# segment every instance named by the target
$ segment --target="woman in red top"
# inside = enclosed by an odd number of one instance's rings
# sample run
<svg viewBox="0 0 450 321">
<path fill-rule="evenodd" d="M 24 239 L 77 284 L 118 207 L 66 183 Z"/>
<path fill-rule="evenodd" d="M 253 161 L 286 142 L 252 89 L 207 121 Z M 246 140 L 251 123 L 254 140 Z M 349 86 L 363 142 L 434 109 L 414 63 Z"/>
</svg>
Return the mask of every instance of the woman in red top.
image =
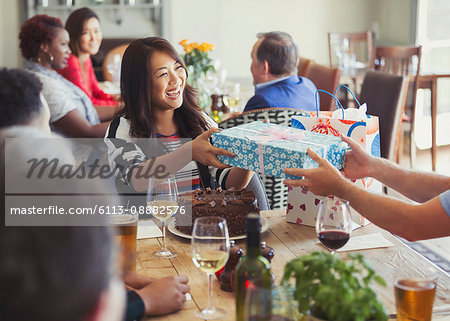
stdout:
<svg viewBox="0 0 450 321">
<path fill-rule="evenodd" d="M 98 53 L 102 38 L 102 34 L 98 17 L 95 12 L 88 8 L 81 8 L 71 13 L 66 22 L 65 28 L 69 33 L 70 37 L 70 41 L 69 45 L 72 52 L 68 60 L 68 66 L 58 72 L 67 79 L 82 89 L 91 99 L 95 106 L 117 106 L 117 100 L 111 95 L 107 94 L 100 89 L 94 72 L 90 56 Z"/>
</svg>

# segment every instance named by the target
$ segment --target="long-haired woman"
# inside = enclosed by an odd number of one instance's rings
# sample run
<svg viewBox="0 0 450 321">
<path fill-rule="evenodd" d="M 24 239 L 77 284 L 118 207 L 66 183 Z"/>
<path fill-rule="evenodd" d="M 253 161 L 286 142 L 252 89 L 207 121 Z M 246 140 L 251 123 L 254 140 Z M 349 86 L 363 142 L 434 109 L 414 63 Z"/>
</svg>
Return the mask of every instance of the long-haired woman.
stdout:
<svg viewBox="0 0 450 321">
<path fill-rule="evenodd" d="M 191 190 L 197 188 L 216 187 L 215 183 L 224 188 L 242 188 L 247 185 L 253 173 L 244 169 L 227 167 L 216 158 L 217 154 L 233 157 L 233 153 L 214 147 L 208 141 L 213 132 L 218 131 L 217 125 L 197 104 L 197 100 L 194 90 L 186 83 L 187 71 L 183 60 L 171 44 L 158 36 L 135 40 L 126 50 L 122 60 L 121 79 L 121 95 L 124 105 L 119 114 L 109 127 L 106 141 L 109 148 L 109 159 L 113 166 L 119 169 L 117 178 L 121 181 L 123 186 L 131 187 L 136 191 L 146 191 L 148 176 L 160 174 L 163 168 L 164 174 L 176 174 L 177 182 L 180 190 Z M 149 142 L 148 138 L 159 138 L 157 143 Z M 183 139 L 191 140 L 183 144 Z"/>
<path fill-rule="evenodd" d="M 106 93 L 99 87 L 97 79 L 95 75 L 91 59 L 91 56 L 98 53 L 102 40 L 102 32 L 99 19 L 94 11 L 86 7 L 75 10 L 71 13 L 66 22 L 65 27 L 69 34 L 70 38 L 69 46 L 72 52 L 68 59 L 67 66 L 63 69 L 57 70 L 60 74 L 82 89 L 91 99 L 95 106 L 117 106 L 117 100 L 111 95 Z"/>
</svg>

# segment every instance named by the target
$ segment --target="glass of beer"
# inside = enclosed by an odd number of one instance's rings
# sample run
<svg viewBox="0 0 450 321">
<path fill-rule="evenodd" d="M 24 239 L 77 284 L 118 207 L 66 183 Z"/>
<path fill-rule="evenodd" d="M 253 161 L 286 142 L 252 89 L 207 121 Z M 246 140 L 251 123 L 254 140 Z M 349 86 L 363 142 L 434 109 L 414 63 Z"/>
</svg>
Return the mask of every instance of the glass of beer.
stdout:
<svg viewBox="0 0 450 321">
<path fill-rule="evenodd" d="M 111 225 L 114 227 L 116 244 L 119 250 L 118 258 L 120 267 L 123 272 L 132 271 L 136 271 L 136 251 L 137 235 L 138 213 L 124 208 L 122 213 L 111 215 L 110 220 Z"/>
<path fill-rule="evenodd" d="M 414 267 L 410 266 L 406 267 L 403 266 L 398 268 L 395 273 L 395 281 L 394 285 L 397 315 L 397 320 L 402 321 L 408 321 L 412 320 L 419 321 L 430 321 L 432 318 L 432 311 L 436 289 L 437 281 L 437 270 L 431 267 Z"/>
</svg>

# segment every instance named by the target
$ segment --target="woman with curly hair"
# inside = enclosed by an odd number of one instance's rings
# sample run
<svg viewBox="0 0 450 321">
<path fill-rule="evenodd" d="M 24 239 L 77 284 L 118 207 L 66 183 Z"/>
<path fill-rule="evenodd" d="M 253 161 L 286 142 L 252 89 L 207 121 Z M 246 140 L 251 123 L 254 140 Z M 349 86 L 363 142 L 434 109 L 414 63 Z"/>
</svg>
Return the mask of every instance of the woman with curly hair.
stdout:
<svg viewBox="0 0 450 321">
<path fill-rule="evenodd" d="M 159 37 L 149 37 L 136 40 L 128 46 L 123 57 L 121 75 L 121 95 L 124 105 L 117 118 L 113 120 L 108 130 L 106 142 L 109 149 L 109 159 L 114 168 L 122 168 L 116 178 L 116 187 L 120 182 L 118 190 L 125 193 L 140 192 L 147 190 L 148 176 L 153 175 L 162 165 L 166 174 L 175 174 L 180 191 L 185 191 L 200 188 L 215 188 L 217 184 L 224 188 L 245 188 L 252 177 L 252 172 L 238 168 L 230 168 L 219 161 L 216 156 L 218 154 L 233 157 L 233 153 L 211 146 L 209 139 L 213 132 L 218 131 L 217 125 L 197 104 L 197 100 L 194 90 L 186 83 L 187 77 L 186 67 L 181 57 L 168 41 Z M 157 142 L 146 139 L 138 141 L 138 138 L 159 138 Z M 183 139 L 191 140 L 183 144 Z M 149 175 L 139 175 L 145 172 Z"/>
<path fill-rule="evenodd" d="M 96 110 L 88 96 L 82 90 L 60 75 L 55 71 L 66 67 L 70 53 L 68 32 L 64 28 L 60 19 L 44 15 L 37 15 L 27 20 L 22 26 L 19 37 L 20 41 L 20 48 L 23 56 L 26 60 L 25 67 L 36 74 L 43 84 L 42 93 L 50 107 L 50 122 L 52 130 L 56 131 L 66 136 L 78 138 L 89 137 L 103 137 L 109 123 L 102 123 Z"/>
<path fill-rule="evenodd" d="M 85 7 L 76 10 L 71 13 L 66 22 L 65 27 L 69 33 L 70 39 L 69 46 L 72 52 L 68 60 L 68 65 L 63 69 L 57 70 L 60 74 L 82 89 L 91 99 L 95 106 L 117 106 L 117 101 L 113 95 L 107 94 L 100 89 L 94 71 L 91 59 L 91 56 L 98 53 L 102 40 L 102 32 L 100 26 L 99 18 L 94 11 Z"/>
</svg>

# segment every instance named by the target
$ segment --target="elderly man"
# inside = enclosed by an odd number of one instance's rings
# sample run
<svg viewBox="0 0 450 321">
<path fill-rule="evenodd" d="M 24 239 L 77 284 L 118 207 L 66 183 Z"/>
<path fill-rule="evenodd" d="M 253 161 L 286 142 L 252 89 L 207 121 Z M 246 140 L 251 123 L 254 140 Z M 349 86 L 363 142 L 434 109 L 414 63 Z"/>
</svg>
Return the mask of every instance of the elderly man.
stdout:
<svg viewBox="0 0 450 321">
<path fill-rule="evenodd" d="M 315 110 L 315 105 L 314 96 L 316 89 L 315 85 L 307 78 L 297 76 L 297 67 L 299 56 L 297 47 L 290 35 L 284 32 L 270 32 L 266 33 L 258 34 L 258 39 L 254 45 L 251 54 L 252 63 L 251 70 L 255 87 L 255 94 L 246 104 L 244 111 L 250 111 L 256 109 L 274 107 L 285 107 L 296 108 L 309 111 Z"/>
</svg>

